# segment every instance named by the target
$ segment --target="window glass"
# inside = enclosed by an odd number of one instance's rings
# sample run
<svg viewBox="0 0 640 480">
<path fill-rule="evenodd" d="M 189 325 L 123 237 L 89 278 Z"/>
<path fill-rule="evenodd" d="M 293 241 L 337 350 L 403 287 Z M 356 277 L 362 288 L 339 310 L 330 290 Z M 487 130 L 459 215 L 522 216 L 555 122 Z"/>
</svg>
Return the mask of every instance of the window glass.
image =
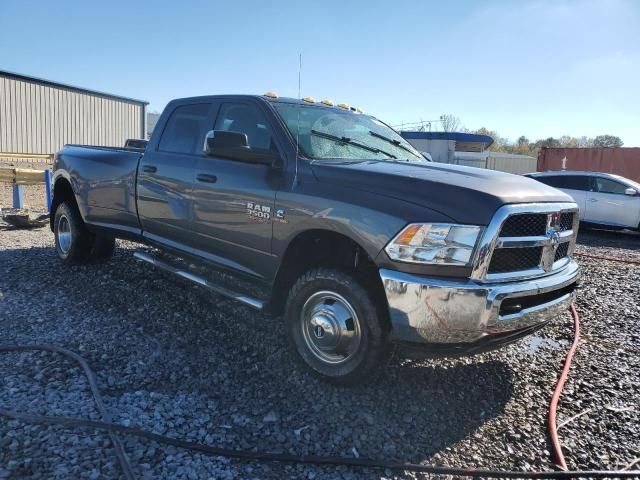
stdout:
<svg viewBox="0 0 640 480">
<path fill-rule="evenodd" d="M 620 194 L 624 194 L 627 187 L 626 185 L 620 183 L 606 178 L 596 177 L 595 180 L 597 187 L 597 191 L 601 193 Z"/>
<path fill-rule="evenodd" d="M 560 181 L 561 177 L 553 176 L 540 176 L 538 177 L 533 177 L 535 178 L 541 182 L 547 185 L 557 188 L 562 188 L 561 183 Z"/>
<path fill-rule="evenodd" d="M 178 153 L 192 154 L 200 151 L 204 136 L 204 132 L 211 105 L 209 104 L 191 104 L 177 107 L 172 113 L 163 132 L 158 148 L 160 151 Z"/>
<path fill-rule="evenodd" d="M 589 190 L 589 178 L 585 176 L 575 175 L 559 175 L 557 176 L 545 176 L 537 177 L 540 181 L 555 188 L 564 189 L 587 191 Z"/>
<path fill-rule="evenodd" d="M 568 175 L 564 177 L 565 186 L 563 188 L 574 190 L 589 191 L 589 178 L 586 176 L 576 176 Z"/>
<path fill-rule="evenodd" d="M 275 146 L 265 118 L 254 106 L 246 104 L 236 104 L 228 103 L 223 105 L 217 119 L 214 130 L 219 130 L 243 133 L 247 135 L 248 143 L 249 147 L 254 148 L 270 150 L 275 150 Z"/>
<path fill-rule="evenodd" d="M 351 159 L 403 160 L 422 163 L 428 162 L 415 148 L 396 132 L 375 118 L 371 116 L 335 107 L 327 107 L 319 105 L 304 105 L 281 102 L 272 102 L 275 108 L 284 121 L 293 138 L 298 140 L 299 146 L 306 156 L 315 159 Z"/>
</svg>

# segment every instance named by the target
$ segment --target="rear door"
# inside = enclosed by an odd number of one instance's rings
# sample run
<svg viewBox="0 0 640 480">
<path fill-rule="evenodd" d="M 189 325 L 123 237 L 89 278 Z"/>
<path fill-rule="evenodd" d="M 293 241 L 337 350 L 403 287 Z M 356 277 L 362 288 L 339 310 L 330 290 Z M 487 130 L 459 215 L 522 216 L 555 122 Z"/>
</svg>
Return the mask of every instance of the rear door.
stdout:
<svg viewBox="0 0 640 480">
<path fill-rule="evenodd" d="M 193 214 L 192 191 L 196 166 L 202 154 L 202 147 L 207 127 L 212 118 L 212 104 L 205 102 L 186 104 L 180 104 L 173 109 L 165 124 L 159 140 L 150 145 L 141 162 L 139 169 L 137 186 L 138 212 L 144 236 L 156 241 L 173 246 L 192 245 L 191 224 Z"/>
<path fill-rule="evenodd" d="M 271 253 L 272 225 L 275 214 L 274 209 L 276 191 L 282 188 L 283 177 L 281 168 L 204 155 L 198 159 L 193 190 L 194 212 L 193 228 L 195 247 L 200 250 L 211 260 L 219 264 L 258 278 L 268 277 L 273 274 L 276 264 Z M 217 117 L 209 129 L 246 133 L 249 147 L 278 151 L 273 134 L 274 128 L 268 117 L 258 104 L 248 101 L 226 102 L 219 105 Z"/>
<path fill-rule="evenodd" d="M 632 196 L 625 194 L 625 190 L 630 187 L 620 182 L 609 178 L 595 176 L 593 179 L 595 186 L 594 191 L 590 192 L 588 196 L 587 207 L 592 222 L 601 224 L 634 228 L 638 227 L 638 218 L 640 210 L 640 198 L 638 195 Z"/>
<path fill-rule="evenodd" d="M 559 189 L 571 196 L 578 205 L 580 212 L 580 219 L 588 221 L 586 217 L 588 216 L 587 207 L 587 193 L 591 186 L 591 182 L 588 176 L 584 175 L 542 175 L 534 178 L 548 185 Z"/>
</svg>

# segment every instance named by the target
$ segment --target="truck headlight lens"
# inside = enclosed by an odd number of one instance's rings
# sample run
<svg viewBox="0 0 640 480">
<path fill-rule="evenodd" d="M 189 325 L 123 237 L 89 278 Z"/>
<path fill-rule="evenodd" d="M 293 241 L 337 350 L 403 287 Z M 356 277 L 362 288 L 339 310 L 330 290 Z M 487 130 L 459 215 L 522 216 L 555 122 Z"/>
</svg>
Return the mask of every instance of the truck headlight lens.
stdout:
<svg viewBox="0 0 640 480">
<path fill-rule="evenodd" d="M 436 223 L 432 224 L 409 224 L 385 247 L 385 251 L 392 260 L 413 263 L 466 266 L 470 264 L 474 250 L 481 228 L 477 226 L 459 225 Z"/>
</svg>

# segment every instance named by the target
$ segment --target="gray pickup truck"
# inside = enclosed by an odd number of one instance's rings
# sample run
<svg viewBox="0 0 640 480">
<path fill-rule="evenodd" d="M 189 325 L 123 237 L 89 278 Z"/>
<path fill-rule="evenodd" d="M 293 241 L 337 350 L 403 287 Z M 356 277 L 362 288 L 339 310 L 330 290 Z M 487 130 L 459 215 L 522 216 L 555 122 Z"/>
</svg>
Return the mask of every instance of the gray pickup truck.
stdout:
<svg viewBox="0 0 640 480">
<path fill-rule="evenodd" d="M 409 356 L 473 354 L 507 344 L 547 324 L 569 307 L 579 276 L 579 268 L 572 257 L 578 225 L 577 205 L 564 193 L 528 178 L 492 171 L 429 162 L 388 125 L 345 104 L 281 98 L 271 93 L 261 96 L 208 96 L 174 100 L 166 107 L 144 152 L 121 148 L 67 145 L 56 155 L 51 226 L 58 255 L 65 264 L 107 260 L 113 254 L 115 238 L 125 238 L 157 247 L 134 253 L 135 257 L 256 309 L 266 309 L 283 318 L 298 355 L 313 372 L 336 383 L 349 384 L 373 377 L 391 344 Z"/>
</svg>

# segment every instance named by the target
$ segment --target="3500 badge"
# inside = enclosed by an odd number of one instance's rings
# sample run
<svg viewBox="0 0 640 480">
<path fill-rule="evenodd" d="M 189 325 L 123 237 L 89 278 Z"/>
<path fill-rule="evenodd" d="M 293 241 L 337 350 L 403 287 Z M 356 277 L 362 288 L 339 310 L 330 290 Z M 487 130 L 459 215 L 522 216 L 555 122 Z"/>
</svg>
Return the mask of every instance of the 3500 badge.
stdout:
<svg viewBox="0 0 640 480">
<path fill-rule="evenodd" d="M 252 202 L 247 202 L 247 214 L 251 219 L 259 221 L 269 221 L 272 217 L 271 212 L 272 210 L 270 206 L 260 204 Z M 277 209 L 275 215 L 274 220 L 283 223 L 287 223 L 285 219 L 285 209 Z"/>
</svg>

